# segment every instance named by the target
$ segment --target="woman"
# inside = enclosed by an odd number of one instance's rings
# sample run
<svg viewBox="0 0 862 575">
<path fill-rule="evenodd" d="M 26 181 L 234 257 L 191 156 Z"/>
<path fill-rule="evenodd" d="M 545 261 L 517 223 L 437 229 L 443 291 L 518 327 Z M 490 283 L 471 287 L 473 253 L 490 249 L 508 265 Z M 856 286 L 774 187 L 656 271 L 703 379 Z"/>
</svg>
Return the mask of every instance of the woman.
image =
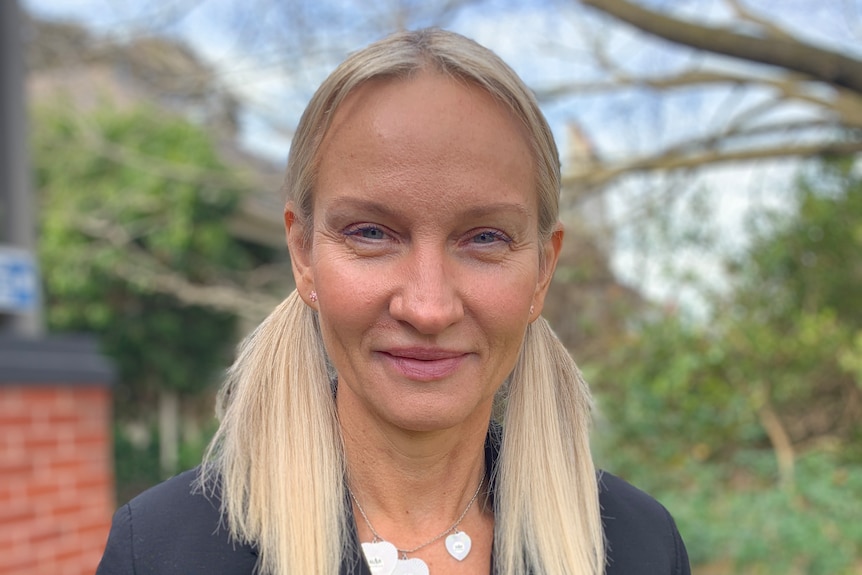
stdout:
<svg viewBox="0 0 862 575">
<path fill-rule="evenodd" d="M 689 573 L 685 549 L 669 514 L 652 499 L 613 476 L 596 474 L 589 450 L 589 392 L 570 357 L 540 315 L 563 239 L 558 219 L 559 160 L 552 135 L 529 90 L 498 56 L 460 36 L 437 29 L 394 35 L 351 56 L 322 84 L 301 118 L 287 167 L 285 223 L 297 290 L 244 342 L 220 398 L 221 425 L 200 470 L 185 473 L 139 496 L 117 513 L 99 573 L 206 573 L 240 574 L 349 573 L 652 574 Z M 491 422 L 498 411 L 505 425 Z"/>
</svg>

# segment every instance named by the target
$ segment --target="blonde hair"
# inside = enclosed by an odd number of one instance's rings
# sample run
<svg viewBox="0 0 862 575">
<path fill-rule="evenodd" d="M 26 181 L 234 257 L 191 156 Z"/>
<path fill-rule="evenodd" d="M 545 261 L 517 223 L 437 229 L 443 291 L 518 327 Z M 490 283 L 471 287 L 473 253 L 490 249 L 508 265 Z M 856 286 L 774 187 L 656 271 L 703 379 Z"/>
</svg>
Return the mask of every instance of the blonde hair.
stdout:
<svg viewBox="0 0 862 575">
<path fill-rule="evenodd" d="M 315 313 L 293 292 L 243 344 L 220 395 L 221 425 L 205 457 L 200 485 L 221 497 L 222 512 L 233 538 L 258 546 L 262 574 L 337 573 L 342 559 L 350 555 L 344 481 L 345 467 L 325 353 Z M 543 574 L 603 574 L 605 554 L 599 506 L 597 481 L 589 447 L 590 393 L 570 356 L 542 317 L 528 326 L 518 362 L 503 392 L 507 394 L 501 451 L 495 472 L 495 566 L 502 575 Z M 507 106 L 524 127 L 535 161 L 540 237 L 548 241 L 558 224 L 560 177 L 558 154 L 551 131 L 533 96 L 516 74 L 495 53 L 459 35 L 436 29 L 397 33 L 350 56 L 320 86 L 303 114 L 292 143 L 285 181 L 286 195 L 304 229 L 310 234 L 319 145 L 340 102 L 358 86 L 374 78 L 408 78 L 430 68 L 480 87 Z"/>
</svg>

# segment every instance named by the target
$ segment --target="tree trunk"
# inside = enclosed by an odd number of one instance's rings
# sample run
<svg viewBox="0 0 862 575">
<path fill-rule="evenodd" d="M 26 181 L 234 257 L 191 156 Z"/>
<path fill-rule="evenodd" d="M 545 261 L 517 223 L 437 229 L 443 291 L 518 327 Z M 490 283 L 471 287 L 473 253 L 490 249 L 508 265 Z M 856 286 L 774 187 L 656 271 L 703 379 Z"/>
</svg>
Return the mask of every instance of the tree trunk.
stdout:
<svg viewBox="0 0 862 575">
<path fill-rule="evenodd" d="M 175 390 L 163 389 L 159 393 L 159 457 L 162 474 L 166 477 L 173 475 L 177 472 L 179 457 L 179 424 L 180 402 L 179 394 Z"/>
<path fill-rule="evenodd" d="M 780 419 L 767 401 L 759 411 L 760 422 L 766 432 L 775 453 L 778 467 L 779 485 L 786 487 L 792 487 L 794 479 L 795 453 L 789 436 L 783 426 Z"/>
</svg>

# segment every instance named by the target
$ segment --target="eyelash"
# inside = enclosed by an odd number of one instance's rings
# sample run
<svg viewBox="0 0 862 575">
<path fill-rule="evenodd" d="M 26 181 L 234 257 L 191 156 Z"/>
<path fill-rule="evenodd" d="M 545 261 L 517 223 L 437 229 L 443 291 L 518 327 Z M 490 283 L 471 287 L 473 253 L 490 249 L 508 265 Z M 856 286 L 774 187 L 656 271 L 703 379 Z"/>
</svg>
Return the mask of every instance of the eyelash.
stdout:
<svg viewBox="0 0 862 575">
<path fill-rule="evenodd" d="M 365 224 L 351 227 L 345 230 L 345 235 L 356 237 L 363 239 L 384 239 L 382 238 L 366 238 L 363 234 L 367 232 L 378 232 L 384 235 L 390 235 L 383 230 L 380 226 Z"/>
<path fill-rule="evenodd" d="M 373 241 L 385 239 L 385 237 L 391 237 L 391 235 L 380 226 L 371 224 L 360 224 L 358 225 L 349 227 L 343 232 L 347 236 L 357 238 L 361 240 Z M 379 232 L 384 237 L 376 238 L 370 238 L 363 235 L 368 232 Z"/>
<path fill-rule="evenodd" d="M 498 230 L 486 229 L 487 230 L 482 230 L 475 234 L 471 236 L 470 240 L 475 240 L 481 236 L 485 235 L 489 236 L 495 240 L 501 241 L 507 244 L 512 242 L 512 239 L 504 233 Z M 481 244 L 490 244 L 495 242 L 481 242 Z"/>
<path fill-rule="evenodd" d="M 373 241 L 382 240 L 393 236 L 380 226 L 372 224 L 361 224 L 349 227 L 343 232 L 347 236 L 357 238 L 361 240 Z M 499 241 L 509 245 L 513 240 L 506 234 L 500 230 L 490 229 L 484 229 L 472 234 L 467 239 L 465 243 L 481 245 L 490 245 Z M 370 232 L 379 233 L 382 237 L 369 238 L 363 235 Z M 479 242 L 475 241 L 482 236 L 486 236 L 494 241 Z"/>
</svg>

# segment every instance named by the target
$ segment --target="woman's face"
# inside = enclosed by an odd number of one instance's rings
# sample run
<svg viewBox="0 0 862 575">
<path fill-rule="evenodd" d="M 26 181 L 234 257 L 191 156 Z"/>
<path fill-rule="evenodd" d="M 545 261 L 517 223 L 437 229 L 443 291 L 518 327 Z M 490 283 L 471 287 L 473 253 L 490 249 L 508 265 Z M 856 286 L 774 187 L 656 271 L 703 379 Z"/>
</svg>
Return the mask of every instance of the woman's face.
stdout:
<svg viewBox="0 0 862 575">
<path fill-rule="evenodd" d="M 317 308 L 326 349 L 338 373 L 338 408 L 341 416 L 359 417 L 413 431 L 444 429 L 471 422 L 486 426 L 495 392 L 514 367 L 528 323 L 538 316 L 557 257 L 562 232 L 546 244 L 540 243 L 533 162 L 524 131 L 510 112 L 479 88 L 430 71 L 408 80 L 375 80 L 355 90 L 339 107 L 321 146 L 314 198 L 313 228 L 310 245 L 302 245 L 302 230 L 288 207 L 286 219 L 297 286 L 307 303 Z M 313 289 L 319 297 L 315 303 L 308 296 Z"/>
</svg>

